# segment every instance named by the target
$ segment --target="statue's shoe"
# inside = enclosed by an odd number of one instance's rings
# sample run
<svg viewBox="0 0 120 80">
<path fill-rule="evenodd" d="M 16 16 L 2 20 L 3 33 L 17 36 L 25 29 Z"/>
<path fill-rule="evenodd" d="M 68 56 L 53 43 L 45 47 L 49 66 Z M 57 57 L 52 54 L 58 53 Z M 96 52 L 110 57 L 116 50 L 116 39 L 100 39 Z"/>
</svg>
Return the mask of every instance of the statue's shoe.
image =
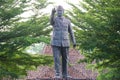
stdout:
<svg viewBox="0 0 120 80">
<path fill-rule="evenodd" d="M 66 76 L 62 76 L 62 78 L 72 78 L 72 76 L 68 76 L 70 75 Z"/>
<path fill-rule="evenodd" d="M 55 76 L 54 77 L 54 78 L 58 78 L 58 79 L 62 77 L 57 75 Z"/>
</svg>

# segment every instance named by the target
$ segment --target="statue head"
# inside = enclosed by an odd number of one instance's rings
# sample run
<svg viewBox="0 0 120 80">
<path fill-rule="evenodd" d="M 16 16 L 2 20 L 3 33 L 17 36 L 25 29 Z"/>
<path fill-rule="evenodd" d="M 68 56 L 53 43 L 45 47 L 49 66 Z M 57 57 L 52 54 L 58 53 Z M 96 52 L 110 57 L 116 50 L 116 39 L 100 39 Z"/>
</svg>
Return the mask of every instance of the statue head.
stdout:
<svg viewBox="0 0 120 80">
<path fill-rule="evenodd" d="M 57 8 L 57 15 L 58 17 L 62 17 L 64 13 L 64 11 L 63 7 L 59 5 Z"/>
</svg>

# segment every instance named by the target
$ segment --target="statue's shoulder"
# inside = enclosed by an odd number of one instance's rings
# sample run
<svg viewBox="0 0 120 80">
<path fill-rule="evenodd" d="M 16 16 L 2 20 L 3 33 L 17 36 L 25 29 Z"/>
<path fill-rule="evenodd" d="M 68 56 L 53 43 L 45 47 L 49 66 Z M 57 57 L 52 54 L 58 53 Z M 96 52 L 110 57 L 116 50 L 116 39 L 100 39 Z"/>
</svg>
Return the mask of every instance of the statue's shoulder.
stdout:
<svg viewBox="0 0 120 80">
<path fill-rule="evenodd" d="M 56 20 L 57 18 L 58 17 L 53 18 Z"/>
<path fill-rule="evenodd" d="M 54 19 L 56 21 L 60 20 L 58 19 L 60 18 L 56 16 Z"/>
<path fill-rule="evenodd" d="M 69 19 L 65 17 L 63 18 L 69 23 L 71 23 L 70 19 Z"/>
</svg>

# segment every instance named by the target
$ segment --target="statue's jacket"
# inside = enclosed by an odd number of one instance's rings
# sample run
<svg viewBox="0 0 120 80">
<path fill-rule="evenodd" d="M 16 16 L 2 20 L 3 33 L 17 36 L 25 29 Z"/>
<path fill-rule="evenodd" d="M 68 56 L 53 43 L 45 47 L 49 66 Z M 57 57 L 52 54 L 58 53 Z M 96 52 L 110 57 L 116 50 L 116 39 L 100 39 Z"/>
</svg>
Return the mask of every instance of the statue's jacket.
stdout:
<svg viewBox="0 0 120 80">
<path fill-rule="evenodd" d="M 70 46 L 70 42 L 69 35 L 71 39 L 71 40 L 73 43 L 74 45 L 76 43 L 75 40 L 74 34 L 72 29 L 70 20 L 64 17 L 59 18 L 61 17 L 55 17 L 54 19 L 54 23 L 52 24 L 53 28 L 53 34 L 51 40 L 51 45 L 54 46 L 58 46 L 69 47 Z"/>
</svg>

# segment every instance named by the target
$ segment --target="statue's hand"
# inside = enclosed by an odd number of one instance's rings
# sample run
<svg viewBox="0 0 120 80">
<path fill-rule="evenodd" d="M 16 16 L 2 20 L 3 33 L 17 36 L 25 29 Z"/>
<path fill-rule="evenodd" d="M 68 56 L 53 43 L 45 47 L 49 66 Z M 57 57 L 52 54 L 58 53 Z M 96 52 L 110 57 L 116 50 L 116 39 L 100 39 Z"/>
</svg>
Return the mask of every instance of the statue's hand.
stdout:
<svg viewBox="0 0 120 80">
<path fill-rule="evenodd" d="M 55 14 L 56 11 L 54 7 L 52 10 L 53 15 L 54 14 Z"/>
<path fill-rule="evenodd" d="M 73 48 L 77 47 L 76 46 L 76 44 L 73 44 Z"/>
</svg>

